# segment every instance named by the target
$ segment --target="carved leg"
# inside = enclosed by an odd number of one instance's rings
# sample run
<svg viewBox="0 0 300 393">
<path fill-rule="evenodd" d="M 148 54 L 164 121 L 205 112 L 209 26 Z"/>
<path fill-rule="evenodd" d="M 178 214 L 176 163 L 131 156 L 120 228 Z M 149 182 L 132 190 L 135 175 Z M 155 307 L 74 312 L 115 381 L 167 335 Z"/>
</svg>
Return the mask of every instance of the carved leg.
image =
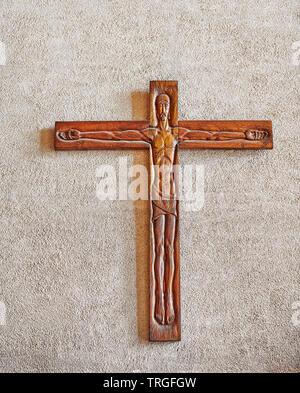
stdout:
<svg viewBox="0 0 300 393">
<path fill-rule="evenodd" d="M 173 283 L 175 267 L 174 256 L 174 243 L 175 239 L 176 219 L 177 218 L 173 215 L 170 214 L 165 216 L 166 217 L 165 234 L 165 249 L 166 255 L 165 278 L 165 284 L 166 282 L 165 291 L 165 297 L 166 319 L 166 324 L 172 324 L 175 319 L 174 307 L 173 302 Z"/>
<path fill-rule="evenodd" d="M 164 304 L 164 237 L 165 217 L 162 215 L 156 219 L 153 223 L 154 229 L 155 251 L 155 260 L 154 264 L 155 276 L 155 318 L 159 324 L 164 324 L 165 311 Z"/>
</svg>

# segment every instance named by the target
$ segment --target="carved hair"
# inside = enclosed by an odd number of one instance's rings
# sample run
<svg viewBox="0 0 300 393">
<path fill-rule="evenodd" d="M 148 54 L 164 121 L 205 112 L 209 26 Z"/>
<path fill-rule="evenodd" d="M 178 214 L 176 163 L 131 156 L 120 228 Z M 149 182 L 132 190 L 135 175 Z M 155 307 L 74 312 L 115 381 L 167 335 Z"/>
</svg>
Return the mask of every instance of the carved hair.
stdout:
<svg viewBox="0 0 300 393">
<path fill-rule="evenodd" d="M 157 119 L 157 115 L 156 106 L 162 99 L 167 100 L 169 104 L 168 119 L 169 120 L 171 119 L 170 108 L 170 101 L 171 101 L 169 96 L 167 94 L 163 93 L 162 93 L 158 95 L 157 96 L 155 101 L 155 105 L 156 117 Z"/>
<path fill-rule="evenodd" d="M 159 101 L 160 103 L 160 101 L 163 97 L 166 98 L 170 105 L 170 98 L 167 94 L 163 93 L 160 93 L 162 94 L 157 95 L 156 100 L 156 105 Z"/>
</svg>

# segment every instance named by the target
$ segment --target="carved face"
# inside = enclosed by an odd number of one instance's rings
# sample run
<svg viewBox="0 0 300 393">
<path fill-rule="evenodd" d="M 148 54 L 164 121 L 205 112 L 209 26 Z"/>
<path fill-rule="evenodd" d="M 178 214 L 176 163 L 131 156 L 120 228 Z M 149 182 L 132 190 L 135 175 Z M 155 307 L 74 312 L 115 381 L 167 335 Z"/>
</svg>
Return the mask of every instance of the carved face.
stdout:
<svg viewBox="0 0 300 393">
<path fill-rule="evenodd" d="M 156 105 L 157 117 L 159 120 L 165 121 L 168 117 L 170 106 L 170 99 L 168 95 L 164 94 L 161 94 L 157 97 L 156 101 Z"/>
</svg>

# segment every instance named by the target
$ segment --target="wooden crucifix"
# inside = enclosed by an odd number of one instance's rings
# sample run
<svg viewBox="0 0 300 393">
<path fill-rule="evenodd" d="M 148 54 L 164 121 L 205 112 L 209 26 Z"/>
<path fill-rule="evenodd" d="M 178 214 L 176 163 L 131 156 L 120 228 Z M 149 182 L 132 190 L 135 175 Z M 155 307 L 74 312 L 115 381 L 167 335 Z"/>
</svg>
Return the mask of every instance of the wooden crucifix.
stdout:
<svg viewBox="0 0 300 393">
<path fill-rule="evenodd" d="M 272 127 L 271 121 L 178 121 L 178 86 L 176 81 L 150 81 L 150 121 L 110 121 L 88 122 L 56 122 L 55 145 L 56 150 L 124 149 L 149 149 L 151 173 L 150 200 L 151 217 L 150 222 L 150 341 L 179 341 L 181 337 L 180 294 L 179 215 L 179 210 L 177 194 L 178 190 L 176 179 L 173 169 L 178 163 L 178 149 L 269 149 L 273 148 Z M 162 167 L 169 176 L 160 176 Z M 164 187 L 166 178 L 168 178 L 168 187 Z"/>
</svg>

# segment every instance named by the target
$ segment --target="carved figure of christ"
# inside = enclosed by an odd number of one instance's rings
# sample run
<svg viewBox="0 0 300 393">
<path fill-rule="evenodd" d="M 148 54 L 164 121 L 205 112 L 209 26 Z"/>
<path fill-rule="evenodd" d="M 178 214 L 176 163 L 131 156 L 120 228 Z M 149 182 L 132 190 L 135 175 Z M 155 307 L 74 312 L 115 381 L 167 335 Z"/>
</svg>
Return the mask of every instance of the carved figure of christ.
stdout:
<svg viewBox="0 0 300 393">
<path fill-rule="evenodd" d="M 179 253 L 179 230 L 178 226 L 179 212 L 176 178 L 173 167 L 178 163 L 178 148 L 251 148 L 255 149 L 266 148 L 272 148 L 272 127 L 270 121 L 251 121 L 217 122 L 190 121 L 177 122 L 177 82 L 169 81 L 155 81 L 150 83 L 150 124 L 146 122 L 60 122 L 56 123 L 55 147 L 59 150 L 82 149 L 125 148 L 149 148 L 151 163 L 151 189 L 150 256 L 150 341 L 171 341 L 180 340 L 181 333 L 180 310 Z"/>
</svg>

